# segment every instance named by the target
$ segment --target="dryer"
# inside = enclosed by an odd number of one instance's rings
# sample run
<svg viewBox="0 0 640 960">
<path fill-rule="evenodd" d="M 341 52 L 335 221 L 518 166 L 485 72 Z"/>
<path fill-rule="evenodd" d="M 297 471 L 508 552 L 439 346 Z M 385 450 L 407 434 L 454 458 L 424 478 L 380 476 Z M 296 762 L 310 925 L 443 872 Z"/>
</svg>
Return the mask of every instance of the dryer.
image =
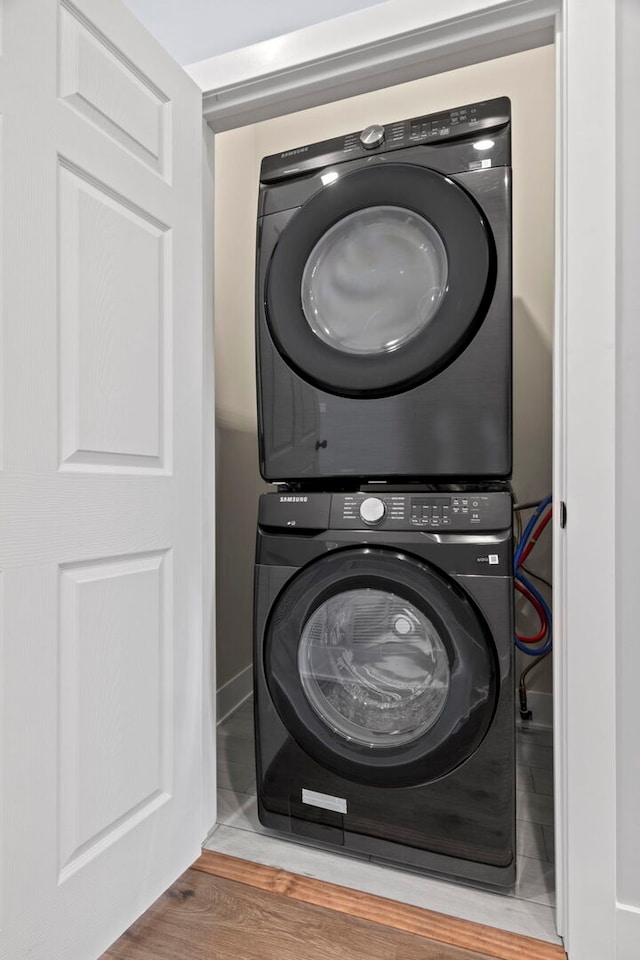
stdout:
<svg viewBox="0 0 640 960">
<path fill-rule="evenodd" d="M 511 473 L 511 353 L 512 349 L 510 103 L 506 97 L 380 126 L 264 158 L 261 168 L 257 237 L 256 322 L 260 470 L 267 481 L 323 481 L 338 478 L 504 478 Z"/>
<path fill-rule="evenodd" d="M 511 495 L 508 489 L 469 488 L 435 492 L 428 488 L 388 488 L 381 485 L 347 493 L 294 493 L 287 491 L 263 495 L 260 500 L 255 589 L 255 702 L 258 813 L 262 824 L 287 836 L 355 854 L 496 887 L 510 886 L 515 880 L 515 797 Z"/>
</svg>

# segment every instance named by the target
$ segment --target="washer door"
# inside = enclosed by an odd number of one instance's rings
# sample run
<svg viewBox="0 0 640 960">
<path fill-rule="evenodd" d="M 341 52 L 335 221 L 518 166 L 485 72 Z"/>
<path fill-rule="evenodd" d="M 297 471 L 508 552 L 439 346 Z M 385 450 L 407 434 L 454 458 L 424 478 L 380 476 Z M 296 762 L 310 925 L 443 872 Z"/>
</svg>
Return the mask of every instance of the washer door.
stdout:
<svg viewBox="0 0 640 960">
<path fill-rule="evenodd" d="M 342 176 L 309 199 L 287 225 L 274 250 L 266 282 L 266 314 L 271 335 L 281 355 L 303 378 L 324 390 L 346 396 L 382 396 L 398 393 L 435 375 L 459 355 L 478 329 L 493 291 L 495 276 L 493 244 L 489 229 L 477 205 L 461 187 L 440 173 L 410 164 L 383 163 Z"/>
<path fill-rule="evenodd" d="M 497 656 L 485 622 L 456 583 L 414 557 L 384 549 L 364 547 L 337 551 L 311 563 L 290 582 L 276 600 L 267 626 L 264 665 L 271 697 L 289 733 L 315 761 L 339 775 L 361 783 L 382 786 L 400 786 L 428 782 L 444 776 L 474 754 L 490 727 L 498 697 Z"/>
</svg>

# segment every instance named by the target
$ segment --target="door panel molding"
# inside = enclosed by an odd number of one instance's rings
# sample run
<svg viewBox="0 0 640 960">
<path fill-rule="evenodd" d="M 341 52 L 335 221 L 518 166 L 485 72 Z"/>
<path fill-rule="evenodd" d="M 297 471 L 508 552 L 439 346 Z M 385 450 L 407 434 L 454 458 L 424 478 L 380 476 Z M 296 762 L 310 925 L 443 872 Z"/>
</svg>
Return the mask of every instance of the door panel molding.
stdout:
<svg viewBox="0 0 640 960">
<path fill-rule="evenodd" d="M 171 104 L 168 97 L 91 22 L 68 0 L 61 0 L 59 26 L 59 97 L 137 158 L 169 182 L 171 178 L 170 143 Z"/>
<path fill-rule="evenodd" d="M 125 471 L 131 466 L 169 475 L 171 462 L 172 356 L 173 311 L 171 302 L 172 234 L 169 226 L 62 156 L 59 160 L 59 244 L 60 414 L 61 470 L 83 467 L 85 472 L 107 469 Z M 134 275 L 130 268 L 132 259 L 136 265 Z"/>
</svg>

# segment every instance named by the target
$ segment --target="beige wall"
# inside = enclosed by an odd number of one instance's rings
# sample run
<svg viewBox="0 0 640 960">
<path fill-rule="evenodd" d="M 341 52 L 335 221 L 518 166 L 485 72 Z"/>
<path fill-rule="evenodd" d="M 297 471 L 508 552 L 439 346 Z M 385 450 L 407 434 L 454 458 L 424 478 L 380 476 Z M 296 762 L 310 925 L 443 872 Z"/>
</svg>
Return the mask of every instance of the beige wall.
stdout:
<svg viewBox="0 0 640 960">
<path fill-rule="evenodd" d="M 216 408 L 216 584 L 217 686 L 221 686 L 251 662 L 254 540 L 259 493 L 269 489 L 261 480 L 258 471 L 254 355 L 254 288 L 255 228 L 259 167 L 254 128 L 248 127 L 216 136 L 215 175 L 215 278 L 214 285 Z"/>
<path fill-rule="evenodd" d="M 218 436 L 218 589 L 217 605 L 218 686 L 251 662 L 251 605 L 257 493 L 265 487 L 258 476 L 257 461 L 254 335 L 254 290 L 255 226 L 259 164 L 263 156 L 360 129 L 371 123 L 385 123 L 506 94 L 512 99 L 513 120 L 514 322 L 514 486 L 519 500 L 542 498 L 551 487 L 551 397 L 553 319 L 554 49 L 550 46 L 483 63 L 264 122 L 216 136 L 216 416 Z M 532 556 L 532 567 L 549 576 L 551 552 L 547 541 Z M 531 689 L 549 689 L 550 674 L 548 661 L 531 678 Z"/>
</svg>

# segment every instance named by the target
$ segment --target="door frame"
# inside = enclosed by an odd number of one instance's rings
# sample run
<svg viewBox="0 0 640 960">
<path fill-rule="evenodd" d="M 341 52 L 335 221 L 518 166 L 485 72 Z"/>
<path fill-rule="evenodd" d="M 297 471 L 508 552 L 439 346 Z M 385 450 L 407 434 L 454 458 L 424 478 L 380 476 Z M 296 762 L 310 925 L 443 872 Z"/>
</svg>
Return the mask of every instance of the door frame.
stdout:
<svg viewBox="0 0 640 960">
<path fill-rule="evenodd" d="M 560 508 L 554 514 L 554 669 L 557 926 L 571 958 L 616 957 L 616 919 L 615 670 L 616 640 L 615 494 L 616 488 L 616 342 L 620 336 L 616 313 L 621 280 L 616 274 L 617 199 L 615 171 L 622 140 L 615 119 L 625 81 L 616 68 L 616 32 L 621 0 L 505 0 L 497 3 L 486 0 L 395 0 L 192 65 L 186 69 L 204 92 L 204 116 L 214 133 L 398 83 L 556 42 L 556 180 L 553 493 L 556 504 L 567 503 L 568 526 L 562 529 Z M 593 522 L 605 497 L 608 508 L 600 525 Z M 598 724 L 593 723 L 594 693 L 597 689 Z M 597 277 L 597 284 L 585 284 L 584 277 Z"/>
</svg>

